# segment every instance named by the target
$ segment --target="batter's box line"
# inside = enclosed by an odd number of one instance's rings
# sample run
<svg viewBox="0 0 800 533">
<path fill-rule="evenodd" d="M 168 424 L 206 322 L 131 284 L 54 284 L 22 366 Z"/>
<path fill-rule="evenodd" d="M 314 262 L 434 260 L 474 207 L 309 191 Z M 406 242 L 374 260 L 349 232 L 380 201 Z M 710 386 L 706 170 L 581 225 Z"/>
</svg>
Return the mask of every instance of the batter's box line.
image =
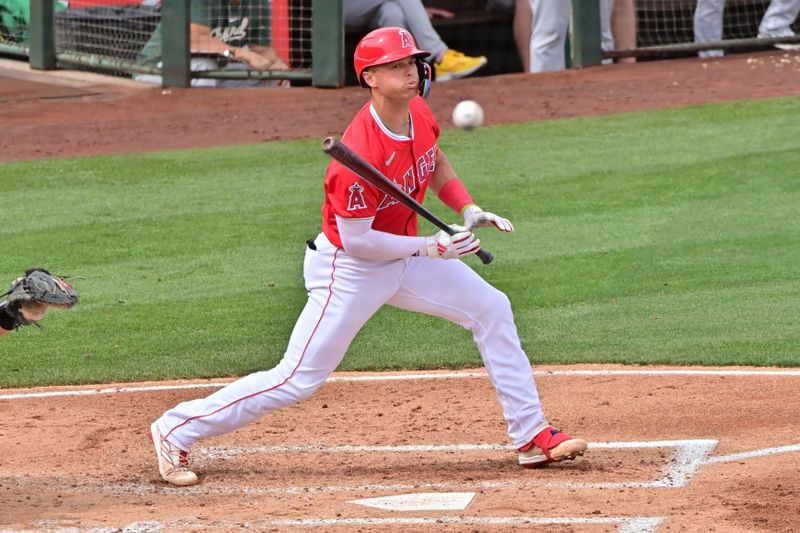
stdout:
<svg viewBox="0 0 800 533">
<path fill-rule="evenodd" d="M 635 482 L 573 482 L 565 483 L 553 482 L 543 485 L 552 488 L 588 488 L 592 489 L 637 488 L 672 488 L 685 487 L 703 464 L 707 462 L 709 455 L 718 444 L 718 440 L 702 439 L 687 440 L 599 442 L 589 444 L 589 449 L 634 449 L 657 448 L 676 448 L 675 453 L 657 479 L 653 481 Z M 240 455 L 282 453 L 394 453 L 498 451 L 514 450 L 512 446 L 485 444 L 451 444 L 441 445 L 355 446 L 351 445 L 337 446 L 278 446 L 256 447 L 233 447 L 227 446 L 200 448 L 196 457 L 202 461 L 206 459 L 229 459 Z"/>
<path fill-rule="evenodd" d="M 728 370 L 724 369 L 708 370 L 668 369 L 649 370 L 641 369 L 631 370 L 609 369 L 597 369 L 593 370 L 534 370 L 535 377 L 608 376 L 694 376 L 699 377 L 720 376 L 743 377 L 800 377 L 800 370 Z M 51 391 L 13 392 L 6 393 L 4 389 L 0 389 L 0 401 L 32 399 L 46 399 L 58 397 L 105 395 L 154 392 L 210 388 L 222 388 L 234 381 L 224 381 L 209 383 L 204 381 L 169 385 L 142 385 L 71 389 Z M 488 379 L 488 373 L 484 371 L 476 372 L 430 372 L 426 373 L 361 376 L 335 376 L 328 379 L 325 383 L 346 382 L 367 382 L 436 380 L 445 379 Z"/>
<path fill-rule="evenodd" d="M 718 441 L 710 439 L 698 439 L 694 440 L 686 440 L 592 443 L 588 444 L 590 449 L 633 449 L 656 448 L 675 448 L 677 449 L 658 479 L 648 482 L 603 482 L 583 483 L 579 482 L 559 484 L 551 484 L 551 486 L 561 486 L 571 488 L 600 488 L 605 489 L 628 488 L 678 488 L 687 486 L 692 478 L 707 461 L 709 456 L 717 446 Z"/>
<path fill-rule="evenodd" d="M 100 484 L 93 484 L 58 476 L 50 479 L 50 485 L 66 492 L 148 495 L 152 494 L 175 495 L 207 495 L 211 494 L 261 496 L 285 494 L 300 494 L 354 492 L 387 492 L 433 490 L 503 490 L 516 488 L 521 485 L 554 488 L 577 488 L 664 487 L 669 488 L 685 486 L 702 465 L 741 461 L 784 453 L 800 452 L 800 443 L 726 455 L 708 457 L 717 441 L 713 440 L 680 440 L 676 441 L 614 442 L 590 443 L 590 448 L 605 449 L 626 447 L 635 448 L 678 447 L 674 458 L 657 481 L 619 484 L 603 483 L 559 483 L 555 482 L 539 483 L 533 478 L 520 483 L 505 480 L 453 483 L 443 482 L 404 484 L 400 483 L 392 484 L 332 485 L 320 487 L 224 487 L 202 486 L 178 488 L 158 483 L 138 482 L 104 482 Z M 469 445 L 455 445 L 358 446 L 323 447 L 319 446 L 284 446 L 249 448 L 222 447 L 196 450 L 199 464 L 204 457 L 231 458 L 237 455 L 254 453 L 321 452 L 397 452 L 426 451 L 430 452 L 459 450 L 464 451 L 503 451 L 514 450 L 509 446 L 485 444 Z M 6 479 L 21 487 L 41 482 L 41 477 L 26 475 L 18 475 Z"/>
<path fill-rule="evenodd" d="M 578 517 L 491 517 L 441 516 L 440 517 L 342 518 L 269 519 L 250 522 L 241 521 L 219 520 L 201 521 L 196 518 L 176 519 L 163 522 L 155 520 L 135 522 L 119 528 L 98 527 L 90 528 L 78 528 L 74 527 L 50 529 L 47 531 L 61 531 L 73 533 L 132 533 L 168 531 L 189 529 L 194 530 L 263 530 L 277 528 L 301 528 L 385 526 L 439 526 L 444 524 L 501 526 L 506 525 L 516 526 L 531 525 L 618 525 L 617 533 L 654 533 L 664 521 L 664 517 L 594 517 L 590 518 Z M 0 533 L 21 533 L 27 530 L 16 530 L 0 529 Z"/>
</svg>

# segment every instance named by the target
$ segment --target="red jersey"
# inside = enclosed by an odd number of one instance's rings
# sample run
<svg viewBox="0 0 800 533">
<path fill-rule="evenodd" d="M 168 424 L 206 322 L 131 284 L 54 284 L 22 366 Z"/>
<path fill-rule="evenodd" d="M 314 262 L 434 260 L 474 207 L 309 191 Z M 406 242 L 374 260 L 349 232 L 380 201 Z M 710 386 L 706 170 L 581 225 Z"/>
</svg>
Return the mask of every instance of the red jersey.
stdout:
<svg viewBox="0 0 800 533">
<path fill-rule="evenodd" d="M 428 185 L 435 169 L 438 150 L 436 143 L 440 132 L 438 124 L 431 110 L 420 96 L 410 100 L 410 137 L 401 136 L 393 133 L 382 124 L 370 101 L 360 110 L 345 131 L 342 142 L 368 161 L 419 203 L 423 202 Z M 416 236 L 418 227 L 417 214 L 379 190 L 333 159 L 326 172 L 324 185 L 325 198 L 322 210 L 323 219 L 322 230 L 331 243 L 341 248 L 342 245 L 335 217 L 357 219 L 373 218 L 372 229 L 399 235 Z"/>
</svg>

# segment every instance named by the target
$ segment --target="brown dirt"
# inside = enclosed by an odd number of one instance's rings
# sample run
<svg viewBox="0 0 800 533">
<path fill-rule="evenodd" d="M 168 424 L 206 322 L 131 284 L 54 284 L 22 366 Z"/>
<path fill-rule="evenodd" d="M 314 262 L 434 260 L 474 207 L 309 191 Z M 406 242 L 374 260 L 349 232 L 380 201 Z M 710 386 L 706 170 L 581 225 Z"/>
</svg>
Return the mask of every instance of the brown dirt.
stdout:
<svg viewBox="0 0 800 533">
<path fill-rule="evenodd" d="M 604 518 L 663 517 L 662 531 L 795 531 L 800 507 L 800 452 L 780 453 L 702 465 L 683 487 L 581 487 L 576 484 L 651 482 L 664 478 L 675 448 L 592 448 L 579 460 L 533 471 L 517 467 L 513 450 L 377 452 L 372 451 L 340 452 L 264 450 L 276 446 L 380 446 L 468 444 L 505 444 L 505 426 L 488 377 L 449 379 L 327 383 L 312 399 L 273 414 L 237 432 L 202 443 L 194 453 L 202 484 L 192 489 L 171 489 L 159 481 L 147 435 L 148 424 L 169 406 L 210 392 L 204 389 L 4 400 L 0 414 L 0 439 L 4 443 L 0 479 L 0 528 L 63 527 L 140 527 L 166 524 L 169 529 L 237 529 L 237 524 L 258 529 L 283 529 L 274 520 L 439 517 L 469 518 L 552 517 Z M 709 439 L 718 441 L 710 457 L 797 444 L 800 426 L 795 407 L 800 376 L 689 376 L 551 375 L 537 374 L 537 382 L 552 422 L 595 442 L 617 442 Z M 390 512 L 347 503 L 356 499 L 413 492 L 477 492 L 476 498 L 466 510 L 453 512 Z M 608 523 L 546 526 L 557 531 L 617 531 L 617 525 Z M 442 528 L 453 531 L 510 530 L 514 526 L 458 523 Z M 400 524 L 353 526 L 357 530 L 403 530 Z M 243 453 L 225 458 L 210 455 L 221 448 L 241 447 Z M 542 367 L 539 372 L 566 368 Z"/>
<path fill-rule="evenodd" d="M 287 529 L 276 520 L 331 519 L 325 530 L 390 531 L 507 531 L 530 527 L 550 531 L 635 531 L 637 527 L 605 522 L 538 525 L 489 522 L 494 518 L 602 518 L 664 517 L 658 531 L 797 531 L 800 523 L 800 455 L 795 449 L 754 457 L 703 463 L 684 486 L 649 487 L 647 483 L 674 475 L 673 448 L 592 448 L 581 460 L 531 472 L 517 467 L 513 450 L 358 452 L 253 450 L 223 459 L 210 455 L 220 447 L 463 444 L 504 444 L 505 429 L 491 384 L 485 378 L 327 383 L 312 399 L 269 416 L 235 433 L 205 442 L 195 453 L 202 484 L 192 489 L 172 489 L 159 482 L 146 434 L 150 422 L 169 406 L 208 393 L 205 389 L 0 400 L 0 529 L 123 528 L 127 531 L 182 530 Z M 338 134 L 365 98 L 361 89 L 325 90 L 170 90 L 115 84 L 69 83 L 32 74 L 22 76 L 0 68 L 0 161 L 248 143 Z M 541 375 L 536 379 L 551 422 L 594 442 L 609 442 L 714 439 L 711 457 L 798 444 L 800 429 L 797 407 L 799 376 L 579 376 Z M 688 60 L 643 63 L 535 76 L 521 74 L 436 84 L 430 102 L 439 117 L 445 118 L 458 100 L 473 98 L 485 107 L 488 124 L 609 113 L 743 99 L 800 95 L 800 55 L 780 52 L 733 56 L 716 61 Z M 355 499 L 413 492 L 466 492 L 478 493 L 465 511 L 392 512 L 347 503 Z M 369 518 L 408 522 L 343 522 Z M 417 525 L 407 521 L 415 517 L 439 521 Z M 600 488 L 597 483 L 644 483 Z"/>
<path fill-rule="evenodd" d="M 0 67 L 0 122 L 3 134 L 0 138 L 0 161 L 4 161 L 266 142 L 280 139 L 318 137 L 340 133 L 365 100 L 364 89 L 321 90 L 312 88 L 276 89 L 188 89 L 133 88 L 129 85 L 105 85 L 87 84 L 79 88 L 42 84 L 11 77 Z M 794 96 L 800 92 L 800 54 L 782 52 L 732 56 L 712 61 L 696 59 L 618 65 L 535 76 L 520 74 L 478 78 L 435 84 L 429 102 L 444 126 L 449 125 L 449 113 L 459 100 L 474 99 L 485 108 L 487 124 L 492 124 L 611 113 L 751 98 Z"/>
</svg>

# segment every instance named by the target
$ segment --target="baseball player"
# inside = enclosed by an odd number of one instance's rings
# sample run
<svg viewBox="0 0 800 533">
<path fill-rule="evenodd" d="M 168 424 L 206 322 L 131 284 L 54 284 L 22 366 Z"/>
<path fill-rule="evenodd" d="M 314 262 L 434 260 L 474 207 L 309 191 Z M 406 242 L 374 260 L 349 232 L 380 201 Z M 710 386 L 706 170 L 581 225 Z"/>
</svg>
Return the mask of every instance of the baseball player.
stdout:
<svg viewBox="0 0 800 533">
<path fill-rule="evenodd" d="M 517 41 L 523 63 L 531 73 L 541 73 L 566 69 L 566 58 L 565 47 L 570 25 L 571 7 L 570 0 L 518 0 L 515 21 L 515 39 L 524 39 L 524 35 L 529 35 L 527 51 L 522 49 L 525 43 Z M 601 26 L 601 46 L 603 51 L 610 51 L 618 47 L 623 49 L 636 48 L 636 12 L 633 0 L 600 0 L 599 11 Z M 528 17 L 533 17 L 529 34 L 521 25 L 528 21 Z M 623 58 L 619 62 L 634 62 L 635 58 Z M 602 62 L 609 65 L 613 60 L 607 59 Z"/>
<path fill-rule="evenodd" d="M 800 0 L 772 0 L 762 18 L 758 30 L 758 38 L 785 37 L 791 37 L 795 35 L 791 28 L 800 13 Z M 725 0 L 698 0 L 694 15 L 694 28 L 695 42 L 701 43 L 721 41 L 723 36 L 723 28 Z M 725 51 L 721 49 L 702 51 L 698 53 L 698 57 L 709 58 L 722 57 Z M 787 50 L 800 49 L 800 44 L 779 44 L 775 47 Z"/>
<path fill-rule="evenodd" d="M 79 302 L 79 297 L 74 289 L 62 278 L 51 274 L 46 270 L 38 268 L 27 269 L 24 275 L 13 281 L 8 292 L 0 295 L 3 299 L 0 303 L 0 337 L 23 326 L 36 324 L 43 319 L 47 311 L 51 307 L 70 308 Z"/>
<path fill-rule="evenodd" d="M 421 95 L 426 93 L 430 82 L 430 67 L 422 61 L 430 52 L 418 49 L 409 31 L 392 26 L 368 33 L 357 46 L 354 62 L 359 83 L 370 90 L 371 97 L 347 127 L 342 141 L 380 170 L 420 203 L 429 188 L 448 206 L 463 216 L 463 224 L 452 237 L 443 231 L 427 237 L 417 236 L 417 215 L 334 160 L 325 172 L 322 232 L 308 244 L 304 262 L 304 278 L 309 297 L 291 335 L 285 355 L 276 368 L 247 376 L 204 398 L 182 403 L 164 413 L 150 428 L 161 477 L 173 485 L 193 485 L 199 479 L 189 466 L 189 450 L 196 441 L 232 431 L 270 412 L 311 396 L 338 366 L 354 337 L 373 314 L 385 304 L 447 319 L 471 331 L 494 386 L 508 426 L 508 435 L 519 450 L 519 464 L 529 468 L 576 457 L 584 452 L 588 444 L 550 426 L 544 415 L 529 362 L 520 344 L 508 298 L 458 259 L 479 251 L 480 242 L 473 232 L 477 227 L 493 227 L 506 233 L 514 230 L 509 220 L 479 209 L 437 143 L 439 125 Z"/>
<path fill-rule="evenodd" d="M 570 0 L 530 0 L 532 16 L 532 23 L 530 43 L 530 62 L 529 67 L 531 73 L 538 73 L 562 70 L 566 68 L 565 46 L 570 20 Z"/>
</svg>

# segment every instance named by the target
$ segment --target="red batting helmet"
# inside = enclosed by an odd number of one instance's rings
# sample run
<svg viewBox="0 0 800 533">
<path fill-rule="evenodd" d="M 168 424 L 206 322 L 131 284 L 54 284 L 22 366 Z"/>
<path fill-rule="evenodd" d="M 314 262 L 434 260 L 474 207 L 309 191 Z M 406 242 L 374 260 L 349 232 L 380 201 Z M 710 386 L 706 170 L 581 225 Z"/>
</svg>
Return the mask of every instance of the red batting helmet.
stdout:
<svg viewBox="0 0 800 533">
<path fill-rule="evenodd" d="M 362 77 L 363 71 L 369 67 L 393 62 L 407 57 L 414 56 L 418 58 L 420 62 L 431 53 L 417 48 L 414 38 L 408 30 L 397 27 L 387 27 L 374 30 L 363 37 L 356 47 L 354 58 L 354 65 L 358 79 L 362 87 L 368 87 Z M 422 75 L 419 82 L 423 82 Z"/>
</svg>

